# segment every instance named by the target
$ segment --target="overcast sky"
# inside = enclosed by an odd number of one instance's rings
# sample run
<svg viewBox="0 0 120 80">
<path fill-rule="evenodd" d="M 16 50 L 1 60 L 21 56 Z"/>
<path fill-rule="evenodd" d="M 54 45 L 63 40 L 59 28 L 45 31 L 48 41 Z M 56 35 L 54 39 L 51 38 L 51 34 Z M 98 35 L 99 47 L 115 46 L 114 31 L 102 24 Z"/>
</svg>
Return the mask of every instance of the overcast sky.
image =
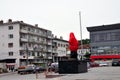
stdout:
<svg viewBox="0 0 120 80">
<path fill-rule="evenodd" d="M 80 30 L 79 11 L 81 12 L 81 16 L 82 34 L 82 38 L 84 39 L 89 38 L 89 33 L 86 28 L 87 27 L 102 25 L 118 23 L 120 23 L 120 0 L 0 0 L 0 20 L 4 20 L 5 23 L 8 19 L 12 19 L 14 21 L 18 20 L 19 21 L 23 21 L 26 23 L 33 24 L 31 25 L 38 24 L 39 26 L 39 27 L 47 29 L 52 31 L 53 33 L 53 34 L 57 35 L 58 39 L 61 35 L 63 38 L 63 39 L 68 40 L 69 38 L 69 33 L 73 31 L 76 37 L 76 38 L 80 40 Z"/>
</svg>

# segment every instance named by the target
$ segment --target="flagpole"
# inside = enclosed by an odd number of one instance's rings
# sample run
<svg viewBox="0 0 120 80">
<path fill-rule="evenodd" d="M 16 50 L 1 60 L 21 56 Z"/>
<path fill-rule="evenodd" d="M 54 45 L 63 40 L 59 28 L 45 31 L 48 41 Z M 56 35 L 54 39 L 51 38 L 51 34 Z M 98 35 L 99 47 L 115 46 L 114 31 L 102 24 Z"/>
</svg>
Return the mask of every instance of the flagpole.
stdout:
<svg viewBox="0 0 120 80">
<path fill-rule="evenodd" d="M 81 44 L 81 61 L 83 58 L 83 50 L 82 52 L 83 48 L 82 35 L 82 31 L 81 18 L 81 12 L 79 10 L 79 15 L 80 27 L 80 36 L 81 40 L 80 38 L 81 42 L 80 40 Z"/>
</svg>

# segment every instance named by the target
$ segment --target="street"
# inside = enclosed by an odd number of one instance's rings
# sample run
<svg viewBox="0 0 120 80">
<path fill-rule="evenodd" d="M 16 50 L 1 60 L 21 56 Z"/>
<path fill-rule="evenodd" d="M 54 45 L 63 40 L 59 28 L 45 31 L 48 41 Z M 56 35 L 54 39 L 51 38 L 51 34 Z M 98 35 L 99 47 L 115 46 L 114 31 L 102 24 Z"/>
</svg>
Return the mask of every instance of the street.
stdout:
<svg viewBox="0 0 120 80">
<path fill-rule="evenodd" d="M 36 78 L 36 74 L 30 74 L 20 75 L 16 73 L 7 75 L 3 75 L 3 77 L 0 73 L 0 80 L 120 80 L 120 67 L 93 67 L 95 68 L 90 68 L 87 73 L 72 74 L 64 74 L 52 73 L 48 73 L 48 75 L 53 75 L 55 76 L 56 74 L 56 77 L 48 78 L 45 77 L 45 73 L 39 73 L 37 79 Z"/>
</svg>

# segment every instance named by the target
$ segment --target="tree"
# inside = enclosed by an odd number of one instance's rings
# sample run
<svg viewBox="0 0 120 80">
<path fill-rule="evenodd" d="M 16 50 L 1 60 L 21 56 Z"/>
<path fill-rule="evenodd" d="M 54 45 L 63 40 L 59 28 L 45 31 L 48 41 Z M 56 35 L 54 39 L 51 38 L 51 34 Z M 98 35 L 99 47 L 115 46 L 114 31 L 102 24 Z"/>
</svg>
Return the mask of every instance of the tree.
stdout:
<svg viewBox="0 0 120 80">
<path fill-rule="evenodd" d="M 91 60 L 90 58 L 91 54 L 92 53 L 86 52 L 84 56 L 85 57 L 85 61 L 86 59 L 89 63 Z"/>
<path fill-rule="evenodd" d="M 82 39 L 82 44 L 89 44 L 90 43 L 90 39 Z M 79 45 L 81 43 L 79 39 Z"/>
</svg>

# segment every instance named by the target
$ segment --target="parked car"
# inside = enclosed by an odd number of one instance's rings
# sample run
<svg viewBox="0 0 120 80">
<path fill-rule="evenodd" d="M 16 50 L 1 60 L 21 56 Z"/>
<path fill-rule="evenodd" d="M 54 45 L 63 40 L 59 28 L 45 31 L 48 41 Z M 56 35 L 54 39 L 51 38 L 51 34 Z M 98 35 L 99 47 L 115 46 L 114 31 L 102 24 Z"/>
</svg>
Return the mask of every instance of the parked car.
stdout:
<svg viewBox="0 0 120 80">
<path fill-rule="evenodd" d="M 57 72 L 59 71 L 58 64 L 58 62 L 54 62 L 53 64 L 52 62 L 48 69 L 48 71 L 52 71 Z"/>
<path fill-rule="evenodd" d="M 24 74 L 28 73 L 28 74 L 32 73 L 41 72 L 47 70 L 45 68 L 41 66 L 29 65 L 27 66 L 23 66 L 18 68 L 18 74 Z"/>
<path fill-rule="evenodd" d="M 22 74 L 33 73 L 34 71 L 34 67 L 32 66 L 21 66 L 23 67 L 19 67 L 18 70 L 18 74 Z"/>
<path fill-rule="evenodd" d="M 99 64 L 100 67 L 104 66 L 108 66 L 108 63 L 104 61 L 100 61 Z"/>
<path fill-rule="evenodd" d="M 112 66 L 120 66 L 120 59 L 113 59 L 112 62 Z"/>
<path fill-rule="evenodd" d="M 42 72 L 46 70 L 47 69 L 42 66 L 36 66 L 34 72 L 34 73 L 37 72 Z"/>
<path fill-rule="evenodd" d="M 90 67 L 99 67 L 99 64 L 95 62 L 90 62 Z"/>
</svg>

